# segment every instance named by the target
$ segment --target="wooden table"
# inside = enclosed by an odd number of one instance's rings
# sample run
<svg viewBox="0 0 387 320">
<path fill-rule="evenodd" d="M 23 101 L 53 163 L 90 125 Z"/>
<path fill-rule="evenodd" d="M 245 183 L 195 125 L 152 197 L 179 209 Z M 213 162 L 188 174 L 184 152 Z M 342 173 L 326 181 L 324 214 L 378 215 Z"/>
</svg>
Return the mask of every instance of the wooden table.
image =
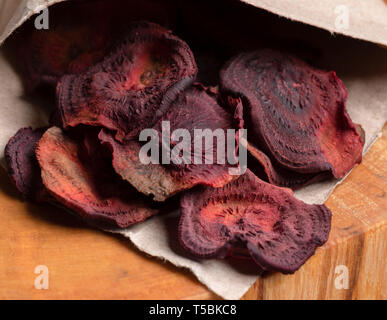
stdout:
<svg viewBox="0 0 387 320">
<path fill-rule="evenodd" d="M 122 238 L 87 228 L 84 224 L 71 216 L 51 206 L 41 206 L 20 202 L 5 173 L 1 170 L 0 178 L 0 299 L 198 299 L 215 299 L 219 298 L 197 281 L 190 273 L 145 255 L 140 252 Z M 332 231 L 328 243 L 297 272 L 289 276 L 274 274 L 259 279 L 246 295 L 246 299 L 298 298 L 313 299 L 387 299 L 387 126 L 385 126 L 383 138 L 377 141 L 361 163 L 335 191 L 326 203 L 333 213 Z M 37 290 L 34 285 L 35 277 L 34 269 L 39 265 L 46 265 L 49 271 L 49 290 Z M 336 267 L 341 265 L 348 266 L 348 289 L 337 289 L 335 285 L 338 276 L 344 275 Z"/>
</svg>

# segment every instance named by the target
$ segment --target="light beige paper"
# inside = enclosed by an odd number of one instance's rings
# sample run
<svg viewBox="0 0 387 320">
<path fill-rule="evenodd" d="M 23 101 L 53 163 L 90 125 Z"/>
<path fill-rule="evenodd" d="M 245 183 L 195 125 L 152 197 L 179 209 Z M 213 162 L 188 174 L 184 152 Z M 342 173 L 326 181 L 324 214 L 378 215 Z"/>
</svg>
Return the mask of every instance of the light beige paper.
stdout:
<svg viewBox="0 0 387 320">
<path fill-rule="evenodd" d="M 348 110 L 353 120 L 361 124 L 366 132 L 366 146 L 366 151 L 380 134 L 383 125 L 387 119 L 387 51 L 377 47 L 353 40 L 338 40 L 333 42 L 328 46 L 323 46 L 318 39 L 314 39 L 315 43 L 325 48 L 322 64 L 337 71 L 347 87 L 349 93 Z M 190 269 L 203 284 L 222 297 L 228 299 L 239 299 L 257 279 L 257 274 L 249 268 L 242 270 L 237 266 L 231 265 L 226 261 L 213 260 L 195 261 L 186 257 L 179 251 L 174 235 L 170 231 L 176 229 L 176 219 L 174 215 L 165 217 L 155 217 L 142 224 L 123 230 L 109 230 L 121 234 L 130 239 L 140 250 L 149 254 L 172 263 L 178 266 Z M 2 153 L 9 138 L 20 128 L 26 126 L 38 127 L 47 124 L 47 117 L 44 104 L 32 102 L 24 97 L 20 78 L 10 66 L 2 52 L 0 58 L 0 149 Z M 27 1 L 20 1 L 18 6 L 8 4 L 15 1 L 0 0 L 0 8 L 5 8 L 6 12 L 1 11 L 0 16 L 8 22 L 0 21 L 0 28 L 3 28 L 0 40 L 3 40 L 32 13 L 26 6 Z M 309 203 L 323 203 L 338 181 L 329 181 L 304 188 L 296 193 L 297 197 Z M 295 19 L 294 6 L 290 5 L 291 1 L 282 1 L 289 6 L 280 7 L 282 11 L 271 11 L 283 14 L 287 12 L 293 12 L 291 17 Z M 321 8 L 317 3 L 325 2 L 308 0 L 309 7 Z M 260 4 L 278 3 L 280 1 L 254 1 Z M 383 39 L 370 37 L 369 40 L 384 43 Z M 40 5 L 59 1 L 35 1 Z M 299 14 L 298 18 L 302 20 L 304 15 Z M 377 0 L 367 0 L 367 2 L 373 3 Z"/>
<path fill-rule="evenodd" d="M 0 46 L 6 38 L 17 28 L 25 22 L 28 18 L 53 4 L 61 2 L 67 0 L 0 0 Z"/>
<path fill-rule="evenodd" d="M 369 41 L 385 45 L 387 45 L 387 3 L 383 0 L 242 0 L 242 1 L 253 5 L 284 17 L 318 27 L 329 31 L 333 33 L 340 33 L 355 38 Z"/>
</svg>

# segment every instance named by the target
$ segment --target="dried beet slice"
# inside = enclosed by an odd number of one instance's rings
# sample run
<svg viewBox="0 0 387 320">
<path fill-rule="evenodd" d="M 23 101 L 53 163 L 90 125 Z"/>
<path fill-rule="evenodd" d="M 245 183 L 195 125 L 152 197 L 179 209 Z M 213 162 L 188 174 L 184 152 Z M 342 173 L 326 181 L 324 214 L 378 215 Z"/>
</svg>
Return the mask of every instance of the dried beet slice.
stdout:
<svg viewBox="0 0 387 320">
<path fill-rule="evenodd" d="M 283 168 L 301 173 L 317 173 L 330 171 L 335 178 L 341 178 L 356 164 L 360 162 L 362 157 L 363 143 L 345 108 L 347 93 L 343 84 L 334 72 L 326 72 L 312 67 L 292 56 L 266 49 L 238 55 L 231 60 L 223 69 L 221 73 L 221 85 L 222 91 L 242 99 L 244 110 L 244 119 L 249 130 L 249 140 Z"/>
<path fill-rule="evenodd" d="M 37 143 L 40 139 L 46 129 L 47 128 L 41 128 L 34 130 L 29 127 L 27 128 L 22 128 L 10 139 L 5 148 L 5 158 L 9 175 L 13 183 L 24 199 L 33 201 L 37 199 L 39 196 L 43 187 L 42 180 L 41 182 L 40 168 L 35 156 L 35 148 Z"/>
<path fill-rule="evenodd" d="M 104 143 L 109 145 L 113 153 L 113 165 L 116 171 L 122 178 L 130 183 L 141 193 L 152 196 L 154 201 L 164 201 L 174 195 L 184 190 L 189 189 L 198 184 L 210 185 L 214 187 L 220 187 L 234 179 L 234 177 L 230 175 L 225 167 L 217 165 L 196 165 L 194 169 L 188 167 L 184 170 L 176 171 L 170 167 L 158 164 L 141 164 L 139 157 L 141 146 L 138 142 L 130 141 L 124 145 L 115 140 L 113 136 L 102 130 L 99 136 Z"/>
<path fill-rule="evenodd" d="M 23 65 L 23 75 L 26 81 L 26 87 L 30 91 L 40 84 L 56 85 L 58 79 L 63 75 L 84 72 L 91 66 L 100 61 L 110 50 L 113 43 L 127 32 L 128 24 L 139 19 L 145 19 L 166 24 L 171 24 L 171 11 L 173 7 L 171 1 L 157 0 L 129 1 L 125 0 L 116 0 L 114 1 L 75 1 L 57 4 L 50 8 L 50 23 L 49 30 L 36 30 L 32 20 L 22 29 L 19 50 L 20 61 Z"/>
<path fill-rule="evenodd" d="M 301 173 L 294 171 L 288 169 L 271 160 L 265 153 L 251 143 L 244 139 L 241 139 L 241 143 L 246 147 L 249 153 L 248 161 L 249 165 L 248 166 L 250 170 L 260 178 L 277 186 L 290 188 L 294 190 L 312 183 L 323 180 L 329 176 L 329 172 L 311 173 Z M 234 98 L 228 95 L 223 103 L 233 112 L 235 121 L 238 128 L 244 128 L 243 104 L 241 98 Z"/>
<path fill-rule="evenodd" d="M 299 188 L 316 182 L 321 181 L 329 177 L 329 172 L 311 173 L 300 173 L 292 171 L 280 166 L 274 162 L 272 162 L 268 156 L 250 143 L 247 143 L 247 149 L 252 157 L 249 161 L 249 169 L 262 179 L 280 187 L 287 187 L 295 190 Z"/>
<path fill-rule="evenodd" d="M 66 74 L 77 74 L 85 71 L 103 58 L 110 46 L 109 39 L 109 31 L 107 26 L 99 21 L 97 25 L 92 28 L 88 25 L 79 25 L 79 23 L 74 27 L 57 28 L 52 30 L 34 30 L 25 41 L 24 45 L 20 47 L 20 55 L 23 60 L 23 65 L 27 90 L 31 91 L 41 83 L 55 86 L 60 77 Z"/>
<path fill-rule="evenodd" d="M 100 63 L 81 75 L 72 75 L 64 76 L 58 84 L 57 91 L 58 105 L 64 127 L 82 124 L 101 126 L 117 132 L 116 138 L 120 141 L 134 137 L 143 128 L 150 128 L 162 114 L 168 101 L 172 99 L 192 82 L 197 72 L 196 64 L 192 53 L 187 44 L 167 30 L 153 23 L 142 22 L 134 24 L 125 40 L 108 56 Z"/>
<path fill-rule="evenodd" d="M 194 139 L 190 142 L 190 154 L 186 157 L 191 159 L 191 164 L 176 164 L 172 162 L 168 164 L 151 163 L 147 164 L 142 163 L 139 156 L 142 143 L 135 141 L 130 141 L 123 144 L 115 140 L 113 136 L 106 131 L 101 131 L 99 137 L 103 143 L 109 146 L 113 154 L 113 167 L 120 176 L 131 184 L 139 191 L 147 195 L 153 195 L 155 201 L 162 201 L 183 190 L 189 189 L 198 184 L 208 185 L 214 187 L 220 187 L 233 180 L 236 176 L 230 175 L 229 169 L 233 166 L 225 158 L 225 164 L 219 164 L 216 150 L 226 150 L 226 146 L 215 139 L 211 150 L 206 155 L 213 154 L 213 164 L 206 164 L 205 146 L 200 154 L 195 154 Z M 209 95 L 204 87 L 195 86 L 185 91 L 173 102 L 160 120 L 153 128 L 158 134 L 159 144 L 161 144 L 162 126 L 163 121 L 169 121 L 171 134 L 177 129 L 183 128 L 189 132 L 191 137 L 195 137 L 194 129 L 208 129 L 214 131 L 219 128 L 226 137 L 226 130 L 233 127 L 232 122 L 232 116 L 225 111 L 217 104 L 216 97 Z M 195 164 L 194 157 L 202 159 L 202 164 Z M 172 137 L 170 147 L 173 151 L 174 143 Z"/>
<path fill-rule="evenodd" d="M 55 199 L 61 204 L 77 213 L 83 218 L 94 223 L 124 228 L 142 221 L 159 212 L 157 209 L 151 208 L 141 196 L 127 185 L 123 187 L 119 180 L 114 180 L 101 182 L 99 178 L 99 172 L 92 172 L 91 167 L 79 160 L 80 146 L 75 140 L 64 134 L 60 128 L 52 127 L 46 131 L 39 142 L 35 152 L 41 169 L 43 182 L 45 186 Z"/>
<path fill-rule="evenodd" d="M 117 178 L 114 170 L 112 166 L 112 162 L 111 153 L 108 149 L 103 147 L 100 142 L 98 135 L 101 129 L 97 127 L 85 127 L 81 128 L 76 128 L 75 130 L 71 130 L 76 137 L 80 140 L 79 153 L 80 161 L 90 167 L 91 167 L 92 172 L 98 172 L 98 180 L 103 181 L 109 181 Z"/>
<path fill-rule="evenodd" d="M 331 213 L 324 205 L 309 205 L 295 198 L 290 189 L 277 187 L 263 181 L 256 177 L 251 171 L 247 170 L 246 174 L 222 188 L 200 187 L 186 192 L 181 199 L 181 218 L 179 226 L 179 238 L 184 248 L 193 254 L 201 258 L 224 257 L 232 253 L 235 245 L 239 248 L 241 243 L 244 243 L 252 258 L 258 266 L 260 271 L 279 271 L 285 273 L 293 273 L 314 253 L 316 248 L 327 241 L 330 229 Z"/>
</svg>

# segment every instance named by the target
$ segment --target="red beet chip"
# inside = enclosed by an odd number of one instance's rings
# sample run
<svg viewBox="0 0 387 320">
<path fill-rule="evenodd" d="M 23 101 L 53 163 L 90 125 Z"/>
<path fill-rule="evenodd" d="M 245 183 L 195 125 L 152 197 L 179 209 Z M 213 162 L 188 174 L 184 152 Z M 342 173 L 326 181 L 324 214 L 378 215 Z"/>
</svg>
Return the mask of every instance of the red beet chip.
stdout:
<svg viewBox="0 0 387 320">
<path fill-rule="evenodd" d="M 46 83 L 55 86 L 60 77 L 66 74 L 79 73 L 85 71 L 94 64 L 102 59 L 105 52 L 101 43 L 101 48 L 94 48 L 88 49 L 89 45 L 85 43 L 85 37 L 92 37 L 87 33 L 91 30 L 80 30 L 76 32 L 72 31 L 36 31 L 32 34 L 27 46 L 28 54 L 24 54 L 25 58 L 25 64 L 27 87 L 28 90 L 32 90 L 41 83 Z M 98 31 L 90 41 L 94 44 L 103 40 L 103 36 Z"/>
<path fill-rule="evenodd" d="M 34 20 L 29 22 L 27 28 L 23 28 L 21 34 L 22 38 L 19 47 L 19 54 L 23 69 L 23 74 L 27 89 L 30 91 L 40 84 L 56 85 L 59 78 L 65 74 L 77 74 L 85 71 L 90 67 L 103 59 L 106 54 L 110 51 L 112 44 L 126 32 L 129 24 L 140 19 L 147 19 L 165 24 L 170 23 L 172 5 L 169 1 L 157 0 L 128 1 L 124 0 L 117 0 L 113 1 L 74 1 L 57 4 L 49 9 L 49 30 L 37 30 L 33 25 Z"/>
<path fill-rule="evenodd" d="M 300 173 L 283 167 L 276 162 L 271 160 L 266 154 L 243 138 L 241 142 L 248 151 L 248 165 L 249 169 L 262 179 L 278 186 L 291 188 L 294 190 L 312 183 L 317 182 L 329 177 L 329 172 L 311 173 Z M 239 129 L 244 127 L 243 105 L 241 98 L 234 98 L 230 96 L 226 96 L 226 101 L 223 100 L 223 104 L 226 104 L 229 109 L 233 112 L 236 125 Z"/>
<path fill-rule="evenodd" d="M 46 131 L 39 142 L 35 152 L 40 166 L 43 183 L 52 196 L 61 204 L 73 211 L 89 222 L 124 228 L 136 223 L 143 221 L 159 211 L 150 207 L 144 198 L 128 185 L 124 186 L 119 180 L 112 178 L 110 181 L 99 177 L 100 172 L 93 172 L 92 167 L 81 161 L 80 158 L 81 146 L 77 141 L 64 134 L 60 128 L 52 127 Z"/>
<path fill-rule="evenodd" d="M 13 183 L 24 199 L 33 201 L 37 199 L 43 187 L 41 179 L 39 166 L 35 156 L 35 148 L 37 143 L 40 139 L 46 129 L 38 129 L 34 130 L 29 127 L 27 128 L 22 128 L 10 139 L 5 148 L 5 158 L 9 175 Z"/>
<path fill-rule="evenodd" d="M 85 71 L 90 67 L 102 59 L 109 49 L 111 45 L 111 27 L 107 19 L 103 19 L 104 16 L 102 12 L 103 7 L 101 3 L 93 5 L 78 3 L 71 11 L 67 5 L 61 8 L 54 8 L 50 15 L 52 24 L 48 30 L 37 30 L 33 28 L 28 33 L 27 29 L 23 35 L 23 42 L 20 46 L 19 54 L 21 58 L 27 90 L 31 91 L 40 84 L 47 84 L 55 86 L 60 77 L 66 74 L 80 73 Z M 63 18 L 70 15 L 72 16 L 71 23 Z"/>
<path fill-rule="evenodd" d="M 139 191 L 147 195 L 152 195 L 156 201 L 162 201 L 183 190 L 189 189 L 198 184 L 208 185 L 214 187 L 220 187 L 233 180 L 236 176 L 230 175 L 230 169 L 235 166 L 224 157 L 224 165 L 218 159 L 218 151 L 224 150 L 224 155 L 226 156 L 227 129 L 232 128 L 233 117 L 219 106 L 215 96 L 209 95 L 204 87 L 194 86 L 179 95 L 162 117 L 153 128 L 157 134 L 158 144 L 162 144 L 162 123 L 169 122 L 171 142 L 169 146 L 171 150 L 171 160 L 169 164 L 163 164 L 161 150 L 157 159 L 159 163 L 142 163 L 140 156 L 140 150 L 144 145 L 137 141 L 131 141 L 123 144 L 115 140 L 114 136 L 103 130 L 99 136 L 102 142 L 111 148 L 113 155 L 113 166 L 116 172 Z M 179 143 L 171 136 L 177 128 L 189 132 L 191 139 L 189 143 L 190 152 L 185 159 L 189 159 L 191 163 L 183 162 L 179 164 L 173 159 L 174 149 Z M 203 137 L 195 136 L 195 129 L 206 129 L 212 131 L 219 130 L 224 134 L 225 140 L 212 139 L 213 145 L 206 148 Z M 203 145 L 202 153 L 198 154 L 199 150 L 195 148 L 195 140 Z M 235 130 L 232 136 L 233 144 L 235 141 Z M 198 164 L 197 159 L 201 158 L 202 164 Z M 181 158 L 181 154 L 175 153 Z M 212 162 L 210 158 L 212 154 Z"/>
<path fill-rule="evenodd" d="M 150 128 L 162 114 L 165 108 L 176 96 L 180 92 L 191 83 L 197 72 L 196 64 L 192 53 L 187 44 L 167 30 L 153 23 L 141 22 L 133 25 L 130 32 L 124 41 L 109 55 L 102 62 L 97 64 L 85 73 L 78 75 L 68 75 L 63 77 L 58 84 L 57 91 L 58 105 L 64 127 L 82 124 L 101 126 L 116 132 L 116 138 L 122 142 L 126 138 L 135 137 L 142 128 Z"/>
<path fill-rule="evenodd" d="M 247 143 L 247 150 L 251 156 L 248 161 L 249 167 L 253 172 L 266 181 L 278 186 L 287 187 L 295 190 L 299 188 L 328 178 L 330 175 L 328 171 L 317 173 L 300 173 L 286 168 L 273 161 L 263 152 L 251 144 Z"/>
<path fill-rule="evenodd" d="M 179 228 L 179 238 L 184 248 L 194 255 L 201 258 L 224 257 L 231 254 L 243 244 L 261 271 L 279 271 L 285 273 L 293 273 L 315 252 L 316 248 L 327 241 L 330 229 L 331 213 L 324 205 L 309 205 L 295 198 L 290 189 L 283 188 L 272 185 L 261 180 L 248 170 L 245 175 L 221 188 L 201 187 L 188 191 L 181 197 L 181 218 Z"/>
<path fill-rule="evenodd" d="M 268 155 L 274 166 L 278 165 L 284 169 L 303 174 L 318 174 L 328 171 L 336 178 L 342 178 L 355 164 L 360 163 L 362 157 L 363 141 L 357 130 L 360 126 L 354 124 L 347 113 L 345 105 L 347 93 L 343 84 L 334 72 L 326 72 L 312 67 L 292 56 L 270 50 L 260 50 L 241 54 L 231 60 L 223 69 L 221 73 L 221 90 L 235 97 L 240 97 L 243 105 L 245 125 L 248 129 L 248 139 L 250 143 Z"/>
</svg>

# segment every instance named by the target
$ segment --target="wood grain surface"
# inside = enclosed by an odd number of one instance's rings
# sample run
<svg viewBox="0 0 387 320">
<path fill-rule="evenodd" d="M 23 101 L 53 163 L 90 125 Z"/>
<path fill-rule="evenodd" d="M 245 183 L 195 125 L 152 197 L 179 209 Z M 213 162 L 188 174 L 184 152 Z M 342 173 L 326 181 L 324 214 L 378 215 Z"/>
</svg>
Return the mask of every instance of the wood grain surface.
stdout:
<svg viewBox="0 0 387 320">
<path fill-rule="evenodd" d="M 91 229 L 75 218 L 49 205 L 34 205 L 20 201 L 5 173 L 0 172 L 0 299 L 218 299 L 188 272 L 156 259 L 147 256 L 137 250 L 122 238 Z M 387 299 L 387 125 L 382 138 L 378 140 L 364 158 L 362 164 L 355 168 L 347 179 L 335 190 L 326 203 L 333 213 L 333 224 L 329 241 L 294 275 L 271 274 L 261 278 L 245 295 L 244 299 Z M 46 265 L 49 271 L 49 290 L 37 290 L 34 286 L 36 275 L 34 271 L 37 265 Z M 348 268 L 348 289 L 337 288 L 335 284 L 342 273 L 335 273 L 342 264 Z"/>
</svg>

